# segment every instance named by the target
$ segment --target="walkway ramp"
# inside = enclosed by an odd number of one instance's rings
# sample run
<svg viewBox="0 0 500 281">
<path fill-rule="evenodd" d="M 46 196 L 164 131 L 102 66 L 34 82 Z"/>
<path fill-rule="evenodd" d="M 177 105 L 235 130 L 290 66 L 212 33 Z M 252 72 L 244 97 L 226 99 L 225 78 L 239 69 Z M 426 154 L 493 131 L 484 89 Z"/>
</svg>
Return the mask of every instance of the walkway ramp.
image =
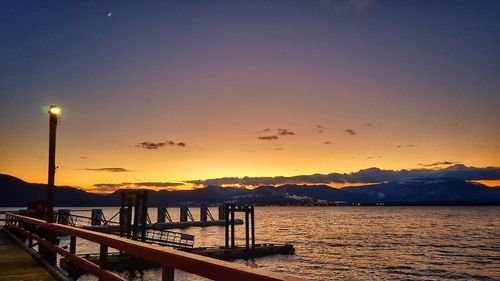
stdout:
<svg viewBox="0 0 500 281">
<path fill-rule="evenodd" d="M 37 261 L 19 245 L 2 229 L 0 229 L 0 280 L 25 281 L 37 281 L 56 280 L 44 267 L 37 263 Z"/>
</svg>

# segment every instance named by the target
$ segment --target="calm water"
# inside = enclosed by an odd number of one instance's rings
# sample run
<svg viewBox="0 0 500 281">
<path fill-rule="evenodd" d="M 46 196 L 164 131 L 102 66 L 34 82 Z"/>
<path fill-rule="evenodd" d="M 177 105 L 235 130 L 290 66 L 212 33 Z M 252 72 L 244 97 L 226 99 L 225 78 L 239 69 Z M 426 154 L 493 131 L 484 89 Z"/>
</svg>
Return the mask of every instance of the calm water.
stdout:
<svg viewBox="0 0 500 281">
<path fill-rule="evenodd" d="M 500 207 L 256 207 L 256 242 L 293 242 L 297 254 L 288 256 L 274 256 L 236 262 L 273 271 L 289 273 L 315 280 L 400 280 L 404 279 L 419 280 L 467 279 L 500 280 Z M 208 228 L 192 228 L 181 231 L 196 235 L 196 246 L 222 245 L 224 241 L 224 227 L 210 227 Z M 135 280 L 153 280 L 161 278 L 158 269 L 136 274 Z M 97 248 L 81 240 L 78 252 L 97 252 Z M 176 271 L 177 280 L 200 280 L 200 278 Z M 239 225 L 237 235 L 237 243 L 244 244 L 244 227 Z M 105 214 L 108 218 L 117 212 L 118 208 L 105 208 Z M 178 210 L 173 208 L 170 212 L 174 219 L 178 219 Z M 156 214 L 155 209 L 149 209 L 153 220 Z M 92 280 L 90 276 L 84 276 L 80 280 Z M 198 211 L 193 208 L 193 215 L 197 217 Z M 212 212 L 216 217 L 217 211 L 213 208 Z"/>
</svg>

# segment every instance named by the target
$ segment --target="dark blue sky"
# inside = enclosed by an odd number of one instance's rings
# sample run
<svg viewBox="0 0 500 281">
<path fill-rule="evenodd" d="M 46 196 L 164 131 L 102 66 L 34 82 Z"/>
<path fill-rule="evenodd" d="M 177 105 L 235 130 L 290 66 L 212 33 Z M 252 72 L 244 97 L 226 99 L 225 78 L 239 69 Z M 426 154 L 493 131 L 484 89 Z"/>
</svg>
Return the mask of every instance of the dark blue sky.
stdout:
<svg viewBox="0 0 500 281">
<path fill-rule="evenodd" d="M 68 176 L 81 178 L 81 168 L 120 166 L 136 171 L 143 162 L 151 163 L 129 178 L 182 179 L 223 176 L 270 175 L 357 170 L 371 165 L 389 168 L 402 168 L 439 161 L 455 161 L 478 165 L 499 165 L 500 112 L 500 1 L 377 1 L 371 0 L 273 1 L 9 1 L 0 1 L 0 99 L 3 109 L 0 114 L 1 148 L 0 170 L 34 179 L 43 179 L 43 169 L 36 170 L 45 154 L 46 117 L 40 110 L 49 103 L 61 104 L 64 111 L 60 144 L 63 152 L 60 159 Z M 154 154 L 136 150 L 133 144 L 143 141 L 161 142 L 168 138 L 189 143 L 189 149 Z M 271 142 L 259 141 L 252 133 L 266 128 L 286 128 L 297 133 L 292 137 Z M 419 149 L 401 152 L 397 147 L 410 144 Z M 315 128 L 319 124 L 329 130 L 319 136 Z M 113 176 L 100 174 L 95 180 L 114 180 Z M 356 136 L 344 134 L 345 129 L 357 131 Z M 328 141 L 336 147 L 322 145 Z"/>
</svg>

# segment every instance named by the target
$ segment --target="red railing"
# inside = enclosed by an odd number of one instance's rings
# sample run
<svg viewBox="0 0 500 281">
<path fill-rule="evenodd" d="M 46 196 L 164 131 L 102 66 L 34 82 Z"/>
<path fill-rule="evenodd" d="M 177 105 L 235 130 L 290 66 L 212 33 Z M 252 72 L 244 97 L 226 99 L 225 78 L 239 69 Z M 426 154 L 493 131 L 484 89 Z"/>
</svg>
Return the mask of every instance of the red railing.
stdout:
<svg viewBox="0 0 500 281">
<path fill-rule="evenodd" d="M 250 280 L 261 281 L 284 280 L 288 281 L 297 280 L 306 280 L 298 277 L 251 268 L 243 265 L 232 263 L 164 247 L 144 243 L 112 235 L 55 223 L 48 223 L 42 220 L 10 213 L 6 213 L 6 228 L 31 240 L 35 240 L 45 248 L 64 257 L 76 266 L 99 277 L 99 280 L 125 280 L 120 276 L 105 269 L 108 247 L 121 251 L 129 255 L 162 267 L 162 280 L 173 280 L 174 274 L 174 268 L 190 273 L 214 280 Z M 76 255 L 76 237 L 88 240 L 99 244 L 101 249 L 99 265 L 95 264 Z M 70 236 L 70 252 L 55 245 L 29 230 L 35 228 L 52 231 L 61 234 Z"/>
</svg>

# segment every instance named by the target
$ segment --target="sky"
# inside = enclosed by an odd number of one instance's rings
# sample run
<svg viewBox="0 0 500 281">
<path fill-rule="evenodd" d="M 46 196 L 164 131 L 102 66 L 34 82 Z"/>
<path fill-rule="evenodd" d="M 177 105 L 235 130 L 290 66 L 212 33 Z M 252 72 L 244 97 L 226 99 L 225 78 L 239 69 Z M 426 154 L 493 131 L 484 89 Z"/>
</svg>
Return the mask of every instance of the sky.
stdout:
<svg viewBox="0 0 500 281">
<path fill-rule="evenodd" d="M 189 188 L 184 182 L 229 177 L 265 177 L 356 172 L 371 167 L 394 170 L 443 168 L 458 164 L 477 167 L 500 167 L 500 1 L 378 1 L 374 0 L 230 1 L 4 1 L 0 4 L 0 172 L 32 182 L 46 182 L 48 154 L 48 104 L 58 104 L 62 109 L 58 130 L 56 159 L 57 165 L 56 184 L 77 186 L 91 190 L 101 185 L 143 183 L 158 187 Z"/>
</svg>

